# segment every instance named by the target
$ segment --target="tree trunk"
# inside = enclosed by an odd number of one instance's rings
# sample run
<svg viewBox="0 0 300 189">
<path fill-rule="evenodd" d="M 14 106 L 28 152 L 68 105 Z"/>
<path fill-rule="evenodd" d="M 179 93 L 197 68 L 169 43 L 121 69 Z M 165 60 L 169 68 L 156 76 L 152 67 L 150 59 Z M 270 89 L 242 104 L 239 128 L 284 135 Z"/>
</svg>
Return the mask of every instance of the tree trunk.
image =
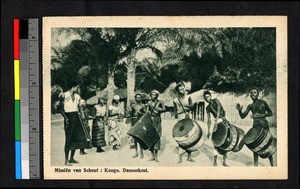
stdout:
<svg viewBox="0 0 300 189">
<path fill-rule="evenodd" d="M 110 68 L 108 72 L 108 81 L 107 88 L 108 92 L 107 103 L 107 108 L 112 104 L 112 100 L 114 95 L 114 90 L 116 86 L 115 87 L 114 80 L 114 72 L 113 68 Z"/>
<path fill-rule="evenodd" d="M 134 61 L 135 60 L 131 60 L 128 62 L 127 77 L 127 109 L 130 105 L 130 102 L 134 99 L 135 91 L 135 77 L 136 65 Z"/>
</svg>

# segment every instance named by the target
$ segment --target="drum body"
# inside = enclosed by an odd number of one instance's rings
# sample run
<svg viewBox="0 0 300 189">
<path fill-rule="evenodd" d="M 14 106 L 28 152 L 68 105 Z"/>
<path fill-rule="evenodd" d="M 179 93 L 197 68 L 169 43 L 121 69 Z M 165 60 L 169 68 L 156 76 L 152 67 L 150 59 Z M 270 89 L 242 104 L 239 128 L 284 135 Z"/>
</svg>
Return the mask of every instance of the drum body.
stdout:
<svg viewBox="0 0 300 189">
<path fill-rule="evenodd" d="M 127 134 L 133 137 L 141 146 L 141 148 L 146 149 L 148 149 L 152 147 L 160 138 L 160 137 L 155 128 L 152 121 L 151 116 L 149 113 L 147 113 L 143 115 L 133 127 L 129 130 Z"/>
<path fill-rule="evenodd" d="M 234 127 L 237 129 L 238 133 L 238 138 L 236 146 L 231 150 L 234 152 L 236 152 L 240 151 L 243 147 L 245 143 L 245 134 L 244 130 L 238 127 Z"/>
<path fill-rule="evenodd" d="M 206 139 L 206 136 L 204 132 L 198 123 L 191 119 L 187 118 L 181 120 L 174 125 L 172 132 L 173 133 L 173 137 L 180 147 L 186 150 L 191 152 L 193 151 L 197 151 L 204 143 Z"/>
<path fill-rule="evenodd" d="M 236 152 L 240 151 L 243 148 L 244 144 L 244 139 L 245 133 L 242 129 L 231 124 L 226 123 L 222 121 L 217 124 L 217 128 L 215 132 L 212 133 L 212 141 L 215 148 L 221 152 L 227 152 L 231 151 Z"/>
<path fill-rule="evenodd" d="M 272 156 L 277 150 L 277 142 L 276 138 L 274 138 L 271 132 L 261 126 L 254 126 L 256 127 L 252 127 L 247 133 L 245 137 L 245 142 L 247 147 L 252 151 L 257 154 L 262 158 L 266 158 Z"/>
</svg>

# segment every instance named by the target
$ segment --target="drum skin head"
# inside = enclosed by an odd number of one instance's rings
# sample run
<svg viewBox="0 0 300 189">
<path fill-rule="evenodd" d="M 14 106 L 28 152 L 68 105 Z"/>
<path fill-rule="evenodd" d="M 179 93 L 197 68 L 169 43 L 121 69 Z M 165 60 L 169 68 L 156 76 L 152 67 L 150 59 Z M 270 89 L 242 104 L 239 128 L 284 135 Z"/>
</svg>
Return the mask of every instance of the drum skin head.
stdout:
<svg viewBox="0 0 300 189">
<path fill-rule="evenodd" d="M 173 128 L 172 133 L 173 133 L 173 137 L 182 137 L 188 134 L 192 129 L 195 123 L 196 124 L 198 123 L 196 122 L 195 122 L 191 119 L 186 118 L 188 119 L 183 119 L 176 123 Z"/>
<path fill-rule="evenodd" d="M 159 139 L 160 137 L 156 130 L 153 126 L 153 121 L 152 123 L 151 117 L 149 113 L 145 113 L 140 119 L 140 120 L 126 133 L 136 139 L 140 144 L 143 149 L 148 149 L 154 145 Z"/>
<path fill-rule="evenodd" d="M 212 133 L 212 140 L 214 145 L 217 146 L 221 146 L 226 140 L 226 139 L 228 132 L 228 128 L 223 124 L 225 123 L 218 123 L 217 125 L 217 129 L 216 131 Z"/>
</svg>

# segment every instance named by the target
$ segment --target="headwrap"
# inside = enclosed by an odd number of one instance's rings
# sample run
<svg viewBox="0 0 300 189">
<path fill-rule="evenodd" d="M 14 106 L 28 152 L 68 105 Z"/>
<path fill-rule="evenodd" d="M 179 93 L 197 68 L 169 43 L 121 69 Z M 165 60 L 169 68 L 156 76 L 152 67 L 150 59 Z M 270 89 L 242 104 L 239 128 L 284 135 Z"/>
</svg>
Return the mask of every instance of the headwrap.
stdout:
<svg viewBox="0 0 300 189">
<path fill-rule="evenodd" d="M 113 100 L 120 100 L 120 96 L 118 95 L 114 95 Z"/>
<path fill-rule="evenodd" d="M 183 81 L 180 82 L 176 85 L 175 90 L 178 91 L 178 89 L 180 86 L 184 86 L 185 88 L 185 85 Z"/>
<path fill-rule="evenodd" d="M 153 92 L 154 93 L 158 96 L 160 95 L 160 92 L 156 90 L 152 90 L 150 93 L 150 96 Z"/>
</svg>

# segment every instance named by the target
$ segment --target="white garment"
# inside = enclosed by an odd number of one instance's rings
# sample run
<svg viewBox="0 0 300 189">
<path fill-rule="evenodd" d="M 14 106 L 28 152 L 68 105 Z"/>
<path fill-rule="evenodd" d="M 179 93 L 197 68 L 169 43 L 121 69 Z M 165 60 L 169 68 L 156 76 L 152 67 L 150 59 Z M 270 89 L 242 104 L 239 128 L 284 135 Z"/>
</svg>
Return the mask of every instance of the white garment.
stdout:
<svg viewBox="0 0 300 189">
<path fill-rule="evenodd" d="M 103 117 L 105 116 L 106 112 L 106 107 L 104 106 L 101 107 L 100 105 L 95 105 L 96 110 L 97 112 L 96 111 L 96 116 Z"/>
<path fill-rule="evenodd" d="M 78 112 L 78 107 L 81 97 L 77 94 L 75 92 L 74 97 L 74 102 L 72 99 L 71 95 L 69 91 L 68 91 L 64 93 L 64 110 L 66 113 L 71 112 Z"/>
<path fill-rule="evenodd" d="M 120 111 L 119 106 L 110 105 L 109 107 L 109 111 L 110 110 L 112 114 L 120 114 Z M 110 119 L 117 119 L 119 115 L 115 115 L 115 116 L 110 117 Z"/>
</svg>

